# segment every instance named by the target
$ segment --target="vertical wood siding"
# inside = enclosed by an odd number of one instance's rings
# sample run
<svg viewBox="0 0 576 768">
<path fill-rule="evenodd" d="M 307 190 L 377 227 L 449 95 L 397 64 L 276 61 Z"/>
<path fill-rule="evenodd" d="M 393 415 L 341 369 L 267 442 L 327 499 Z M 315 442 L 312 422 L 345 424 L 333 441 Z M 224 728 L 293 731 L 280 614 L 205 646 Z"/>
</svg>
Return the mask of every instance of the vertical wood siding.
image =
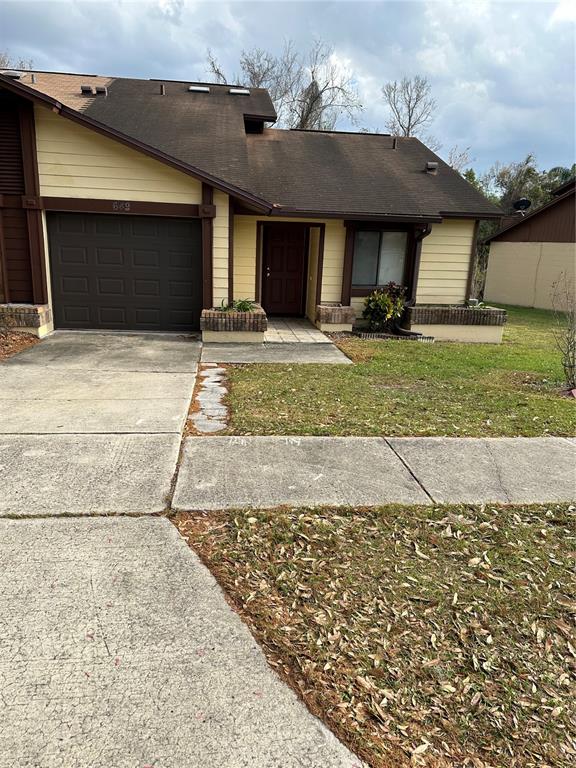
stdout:
<svg viewBox="0 0 576 768">
<path fill-rule="evenodd" d="M 41 196 L 106 199 L 124 199 L 138 201 L 189 203 L 196 204 L 201 202 L 201 183 L 195 179 L 106 137 L 62 117 L 40 106 L 35 106 L 37 148 Z"/>
<path fill-rule="evenodd" d="M 468 297 L 466 296 L 475 222 L 471 220 L 446 220 L 441 223 L 432 225 L 432 232 L 422 242 L 421 258 L 416 300 L 418 304 L 462 304 Z"/>
<path fill-rule="evenodd" d="M 319 228 L 315 227 L 310 229 L 309 245 L 308 266 L 307 292 L 306 301 L 306 315 L 314 324 L 316 313 L 316 298 L 317 280 L 318 258 L 319 234 Z"/>
</svg>

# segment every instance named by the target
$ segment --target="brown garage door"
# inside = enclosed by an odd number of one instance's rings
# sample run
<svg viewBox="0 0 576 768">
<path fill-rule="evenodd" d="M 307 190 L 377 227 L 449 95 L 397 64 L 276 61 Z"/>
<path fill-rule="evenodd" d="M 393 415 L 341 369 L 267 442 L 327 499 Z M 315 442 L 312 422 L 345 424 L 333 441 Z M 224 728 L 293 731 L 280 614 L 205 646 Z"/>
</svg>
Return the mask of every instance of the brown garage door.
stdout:
<svg viewBox="0 0 576 768">
<path fill-rule="evenodd" d="M 199 220 L 139 216 L 71 213 L 55 213 L 48 216 L 53 311 L 55 327 L 158 331 L 186 331 L 198 329 L 202 302 L 202 273 L 201 228 Z"/>
</svg>

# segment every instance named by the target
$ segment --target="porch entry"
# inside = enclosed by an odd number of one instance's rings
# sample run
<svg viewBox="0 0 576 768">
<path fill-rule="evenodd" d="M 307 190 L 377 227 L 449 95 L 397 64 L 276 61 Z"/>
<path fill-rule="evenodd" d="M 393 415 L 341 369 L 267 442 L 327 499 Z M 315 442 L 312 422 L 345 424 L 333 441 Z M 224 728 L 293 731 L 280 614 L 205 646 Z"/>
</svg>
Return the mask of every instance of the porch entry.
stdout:
<svg viewBox="0 0 576 768">
<path fill-rule="evenodd" d="M 262 305 L 267 314 L 273 316 L 303 316 L 305 312 L 307 277 L 308 225 L 296 223 L 275 223 L 265 225 L 263 229 L 262 272 Z"/>
</svg>

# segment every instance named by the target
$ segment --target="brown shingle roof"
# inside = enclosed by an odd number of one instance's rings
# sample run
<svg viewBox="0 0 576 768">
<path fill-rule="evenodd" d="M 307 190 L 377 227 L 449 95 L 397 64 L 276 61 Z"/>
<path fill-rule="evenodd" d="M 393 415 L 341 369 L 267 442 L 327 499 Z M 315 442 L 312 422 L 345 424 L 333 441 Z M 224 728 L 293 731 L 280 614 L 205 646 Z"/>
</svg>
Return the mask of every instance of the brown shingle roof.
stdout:
<svg viewBox="0 0 576 768">
<path fill-rule="evenodd" d="M 392 137 L 358 133 L 294 131 L 266 128 L 262 134 L 245 134 L 244 117 L 253 116 L 271 123 L 275 118 L 274 108 L 267 90 L 251 88 L 249 96 L 229 94 L 230 86 L 210 84 L 210 93 L 189 93 L 190 83 L 47 73 L 35 73 L 35 83 L 31 83 L 31 73 L 25 73 L 20 82 L 52 97 L 92 119 L 146 145 L 283 209 L 307 212 L 358 215 L 429 217 L 444 215 L 498 216 L 502 213 L 482 195 L 419 141 L 412 138 L 398 139 L 394 150 Z M 94 98 L 79 95 L 81 84 L 105 85 L 108 93 Z M 438 162 L 438 171 L 434 175 L 424 172 L 427 161 Z M 164 96 L 160 91 L 160 82 L 164 82 Z"/>
</svg>

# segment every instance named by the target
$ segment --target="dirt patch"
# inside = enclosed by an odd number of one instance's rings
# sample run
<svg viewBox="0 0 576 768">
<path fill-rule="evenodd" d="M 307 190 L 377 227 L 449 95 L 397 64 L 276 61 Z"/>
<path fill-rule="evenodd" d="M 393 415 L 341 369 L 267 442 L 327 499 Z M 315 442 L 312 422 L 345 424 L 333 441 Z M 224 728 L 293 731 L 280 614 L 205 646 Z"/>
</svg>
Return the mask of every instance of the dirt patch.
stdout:
<svg viewBox="0 0 576 768">
<path fill-rule="evenodd" d="M 40 340 L 35 336 L 28 333 L 18 332 L 14 332 L 4 336 L 0 336 L 0 361 L 6 360 L 11 357 L 35 345 Z"/>
</svg>

